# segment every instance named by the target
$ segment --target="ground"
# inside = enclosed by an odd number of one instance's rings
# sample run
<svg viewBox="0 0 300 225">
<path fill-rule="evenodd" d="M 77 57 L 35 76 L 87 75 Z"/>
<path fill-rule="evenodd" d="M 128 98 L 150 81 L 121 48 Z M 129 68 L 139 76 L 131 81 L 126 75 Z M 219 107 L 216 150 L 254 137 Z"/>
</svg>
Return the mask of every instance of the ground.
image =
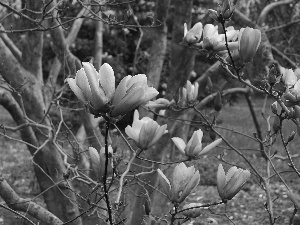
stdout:
<svg viewBox="0 0 300 225">
<path fill-rule="evenodd" d="M 1 155 L 0 162 L 0 171 L 18 194 L 25 198 L 32 198 L 40 204 L 43 204 L 42 197 L 38 196 L 39 190 L 33 171 L 29 153 L 24 145 L 0 136 Z M 258 152 L 254 151 L 259 146 L 253 141 L 248 141 L 250 139 L 231 131 L 240 132 L 252 136 L 255 131 L 252 120 L 246 101 L 241 97 L 238 103 L 233 106 L 227 106 L 223 108 L 218 119 L 219 131 L 237 148 L 245 153 L 253 165 L 262 172 L 266 166 L 265 162 Z M 268 224 L 268 217 L 264 205 L 266 201 L 264 192 L 253 175 L 251 180 L 246 184 L 241 192 L 231 201 L 226 205 L 226 211 L 228 216 L 234 223 L 239 225 L 248 224 Z M 249 168 L 246 163 L 242 160 L 231 150 L 223 150 L 227 146 L 223 143 L 220 148 L 215 149 L 212 153 L 194 162 L 201 175 L 201 185 L 199 185 L 193 194 L 189 196 L 186 202 L 198 202 L 205 203 L 219 201 L 216 186 L 216 174 L 219 162 L 218 156 L 222 153 L 225 161 L 244 167 Z M 274 201 L 275 216 L 279 217 L 276 224 L 289 224 L 289 219 L 293 212 L 293 204 L 288 198 L 285 186 L 276 178 L 271 179 L 272 185 L 272 197 Z M 184 224 L 204 224 L 204 220 L 208 217 L 216 218 L 220 225 L 233 224 L 224 216 L 225 208 L 225 204 L 214 208 L 210 211 L 204 208 L 202 216 Z M 26 224 L 10 212 L 0 208 L 0 225 Z M 254 100 L 255 110 L 259 118 L 260 124 L 265 134 L 267 125 L 261 114 L 263 104 L 263 100 L 259 98 Z M 300 180 L 297 176 L 289 174 L 281 174 L 291 186 L 293 190 L 298 191 Z M 8 126 L 13 126 L 14 124 L 10 116 L 1 107 L 0 112 L 0 124 L 4 124 Z M 300 146 L 300 138 L 296 135 L 295 139 L 290 146 L 291 155 L 297 154 Z M 289 169 L 286 160 L 282 160 L 277 157 L 274 162 L 279 171 Z M 292 130 L 296 131 L 296 127 L 289 122 L 284 125 L 284 136 L 288 137 Z M 286 156 L 282 147 L 277 139 L 274 149 L 277 149 L 277 155 Z M 299 164 L 299 158 L 295 156 L 294 161 L 297 167 Z M 272 101 L 268 100 L 267 105 L 267 110 Z M 223 163 L 226 171 L 230 167 Z M 204 137 L 207 142 L 210 142 L 209 138 Z M 13 137 L 18 137 L 18 134 L 13 134 Z M 266 115 L 272 113 L 268 110 Z M 225 126 L 228 129 L 220 129 Z M 207 113 L 211 113 L 208 109 Z M 0 197 L 1 204 L 3 202 Z"/>
</svg>

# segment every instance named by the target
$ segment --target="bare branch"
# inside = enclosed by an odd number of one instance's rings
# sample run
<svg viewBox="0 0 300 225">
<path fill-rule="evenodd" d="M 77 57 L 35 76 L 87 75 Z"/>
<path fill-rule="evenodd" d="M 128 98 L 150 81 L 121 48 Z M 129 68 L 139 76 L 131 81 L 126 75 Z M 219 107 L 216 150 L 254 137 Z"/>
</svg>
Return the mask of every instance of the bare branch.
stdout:
<svg viewBox="0 0 300 225">
<path fill-rule="evenodd" d="M 0 174 L 0 194 L 3 199 L 6 203 L 11 209 L 21 211 L 26 213 L 46 224 L 51 225 L 61 225 L 64 223 L 54 215 L 39 205 L 29 200 L 24 199 L 19 197 L 17 194 L 10 186 L 4 178 L 2 174 Z"/>
<path fill-rule="evenodd" d="M 289 4 L 293 2 L 295 0 L 284 0 L 280 1 L 274 2 L 266 6 L 261 12 L 257 20 L 257 22 L 258 26 L 262 26 L 265 21 L 265 19 L 269 12 L 275 8 L 279 6 Z"/>
</svg>

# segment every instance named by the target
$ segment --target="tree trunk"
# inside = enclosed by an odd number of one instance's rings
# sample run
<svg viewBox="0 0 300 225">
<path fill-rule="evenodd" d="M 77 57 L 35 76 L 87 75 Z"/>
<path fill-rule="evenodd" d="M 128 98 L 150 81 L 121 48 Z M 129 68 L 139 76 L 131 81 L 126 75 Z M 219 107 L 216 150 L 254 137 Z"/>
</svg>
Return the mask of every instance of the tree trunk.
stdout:
<svg viewBox="0 0 300 225">
<path fill-rule="evenodd" d="M 195 54 L 193 50 L 181 46 L 178 44 L 182 41 L 183 35 L 183 24 L 186 23 L 190 26 L 192 12 L 193 0 L 184 1 L 176 0 L 174 3 L 174 14 L 171 53 L 171 68 L 170 75 L 168 79 L 168 83 L 167 96 L 171 99 L 179 87 L 184 85 L 194 65 L 194 60 Z M 157 174 L 155 171 L 154 173 L 145 175 L 139 178 L 143 181 L 144 187 L 138 185 L 127 192 L 132 196 L 126 196 L 130 201 L 126 203 L 129 204 L 126 208 L 126 212 L 129 218 L 127 224 L 142 224 L 142 215 L 145 215 L 144 208 L 144 203 L 148 195 L 150 196 L 152 204 L 151 210 L 154 215 L 164 219 L 168 213 L 169 207 L 166 207 L 166 202 L 168 202 L 162 194 L 154 190 L 153 188 L 158 186 L 157 179 Z M 168 124 L 169 133 L 164 135 L 156 145 L 145 153 L 147 158 L 159 162 L 164 161 L 165 156 L 169 154 L 172 145 L 169 139 L 175 135 L 182 137 L 182 134 L 187 134 L 188 126 L 184 126 L 180 125 L 180 129 L 177 129 L 179 126 L 173 121 L 165 119 L 158 119 L 158 124 Z M 189 117 L 189 113 L 185 113 L 167 112 L 167 116 L 178 118 L 186 119 Z M 148 162 L 137 160 L 136 163 L 142 167 L 146 168 L 152 165 Z M 157 80 L 152 77 L 152 85 L 158 85 Z M 141 172 L 143 169 L 133 168 L 135 172 Z M 153 220 L 144 223 L 154 224 L 158 224 Z M 157 76 L 157 70 L 155 70 L 149 73 Z M 154 164 L 154 171 L 158 168 L 158 164 Z M 148 67 L 156 68 L 151 62 Z M 158 42 L 154 44 L 158 47 Z M 153 43 L 157 41 L 154 40 Z"/>
<path fill-rule="evenodd" d="M 31 149 L 31 154 L 33 154 L 34 168 L 41 190 L 46 192 L 44 192 L 45 201 L 49 210 L 63 221 L 68 221 L 79 215 L 78 206 L 69 202 L 71 201 L 76 202 L 75 193 L 67 188 L 63 178 L 63 173 L 66 169 L 60 154 L 51 142 L 53 137 L 47 136 L 52 134 L 48 129 L 33 127 L 33 131 L 35 135 L 35 139 L 37 143 L 29 143 L 37 146 L 38 147 L 48 139 L 50 139 L 48 143 L 36 152 Z M 23 105 L 25 109 L 27 117 L 39 124 L 41 123 L 44 117 L 45 108 L 42 91 L 43 86 L 38 77 L 37 77 L 22 67 L 0 38 L 1 65 L 0 70 L 1 74 L 10 85 L 21 92 L 22 94 L 21 98 L 17 95 L 15 96 L 20 105 Z M 51 129 L 50 123 L 46 116 L 42 125 L 48 126 Z M 81 217 L 72 223 L 70 224 L 81 224 Z M 23 139 L 27 135 L 20 135 Z"/>
</svg>

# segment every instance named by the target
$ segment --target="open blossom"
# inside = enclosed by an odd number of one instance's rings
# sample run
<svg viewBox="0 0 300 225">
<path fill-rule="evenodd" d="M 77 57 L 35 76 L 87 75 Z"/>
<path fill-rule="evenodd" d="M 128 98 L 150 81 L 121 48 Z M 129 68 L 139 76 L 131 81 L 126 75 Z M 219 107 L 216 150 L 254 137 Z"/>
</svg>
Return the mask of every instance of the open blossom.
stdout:
<svg viewBox="0 0 300 225">
<path fill-rule="evenodd" d="M 98 73 L 93 66 L 93 65 L 87 62 L 82 62 L 83 68 L 77 71 L 75 79 L 71 78 L 67 78 L 67 81 L 70 87 L 79 100 L 86 104 L 90 104 L 91 107 L 95 109 L 100 109 L 104 112 L 108 112 L 109 109 L 108 104 L 111 100 L 115 91 L 115 79 L 113 70 L 110 65 L 106 63 L 102 65 Z"/>
<path fill-rule="evenodd" d="M 250 177 L 250 173 L 248 170 L 244 170 L 240 168 L 235 167 L 235 166 L 230 168 L 226 175 L 222 165 L 223 164 L 219 164 L 217 175 L 217 186 L 219 194 L 219 195 L 223 201 L 231 200 L 241 189 L 246 182 Z"/>
<path fill-rule="evenodd" d="M 78 71 L 75 78 L 67 78 L 67 82 L 74 93 L 80 101 L 89 106 L 90 110 L 93 114 L 106 113 L 110 113 L 110 115 L 114 117 L 125 114 L 142 104 L 143 104 L 158 95 L 157 89 L 147 86 L 147 77 L 143 74 L 139 74 L 135 76 L 127 76 L 123 78 L 117 88 L 115 90 L 115 79 L 114 72 L 110 65 L 106 63 L 102 65 L 98 73 L 95 69 L 92 64 L 85 62 L 83 63 L 83 68 Z"/>
<path fill-rule="evenodd" d="M 203 27 L 201 22 L 197 22 L 190 30 L 187 29 L 187 25 L 188 24 L 184 23 L 184 35 L 183 42 L 185 42 L 189 44 L 193 44 L 199 42 L 200 42 L 201 36 L 202 38 L 202 33 Z"/>
<path fill-rule="evenodd" d="M 202 141 L 203 133 L 200 128 L 199 130 L 195 131 L 194 132 L 191 138 L 188 142 L 187 145 L 181 138 L 177 137 L 173 137 L 172 140 L 176 146 L 182 153 L 191 158 L 196 158 L 200 156 L 205 154 L 214 148 L 222 142 L 222 139 L 218 139 L 208 145 L 204 148 L 202 148 Z"/>
<path fill-rule="evenodd" d="M 176 166 L 170 179 L 167 178 L 160 169 L 157 170 L 159 174 L 160 183 L 161 183 L 163 189 L 169 200 L 173 202 L 180 203 L 184 201 L 185 199 L 198 184 L 199 184 L 200 180 L 200 175 L 198 169 L 196 172 L 194 166 L 188 167 L 183 163 L 181 163 Z"/>
<path fill-rule="evenodd" d="M 239 33 L 238 42 L 238 48 L 240 57 L 244 63 L 249 63 L 253 58 L 260 44 L 261 40 L 261 34 L 260 30 L 251 28 L 249 27 L 245 27 L 247 28 L 241 28 Z"/>
<path fill-rule="evenodd" d="M 168 131 L 166 130 L 167 126 L 166 124 L 161 126 L 155 121 L 152 119 L 148 117 L 143 117 L 140 121 L 139 119 L 139 115 L 138 110 L 135 110 L 134 115 L 133 123 L 131 127 L 129 125 L 125 128 L 125 132 L 130 138 L 134 140 L 137 146 L 143 150 L 145 150 L 149 148 L 153 145 L 161 138 L 163 134 L 167 133 Z"/>
<path fill-rule="evenodd" d="M 219 34 L 218 31 L 218 27 L 213 25 L 214 24 L 207 24 L 204 26 L 203 35 L 203 40 L 202 45 L 203 49 L 216 51 L 223 51 L 227 49 L 225 43 L 225 34 Z M 234 50 L 238 49 L 238 42 L 235 41 L 237 38 L 239 31 L 233 29 L 235 28 L 231 27 L 228 27 L 226 33 L 228 44 L 230 51 L 234 51 Z"/>
</svg>

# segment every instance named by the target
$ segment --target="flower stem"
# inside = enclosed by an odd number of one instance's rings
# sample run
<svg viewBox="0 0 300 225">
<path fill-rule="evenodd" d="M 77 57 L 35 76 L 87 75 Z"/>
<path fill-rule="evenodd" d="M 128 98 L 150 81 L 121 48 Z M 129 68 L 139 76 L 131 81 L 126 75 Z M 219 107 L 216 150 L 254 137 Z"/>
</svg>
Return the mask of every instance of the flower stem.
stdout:
<svg viewBox="0 0 300 225">
<path fill-rule="evenodd" d="M 110 224 L 111 225 L 113 225 L 112 213 L 110 205 L 109 197 L 107 187 L 107 182 L 106 184 L 107 179 L 108 167 L 109 158 L 108 147 L 108 134 L 110 121 L 108 120 L 106 120 L 106 125 L 105 142 L 105 168 L 103 180 L 104 192 L 105 199 L 107 207 L 109 220 Z"/>
</svg>

